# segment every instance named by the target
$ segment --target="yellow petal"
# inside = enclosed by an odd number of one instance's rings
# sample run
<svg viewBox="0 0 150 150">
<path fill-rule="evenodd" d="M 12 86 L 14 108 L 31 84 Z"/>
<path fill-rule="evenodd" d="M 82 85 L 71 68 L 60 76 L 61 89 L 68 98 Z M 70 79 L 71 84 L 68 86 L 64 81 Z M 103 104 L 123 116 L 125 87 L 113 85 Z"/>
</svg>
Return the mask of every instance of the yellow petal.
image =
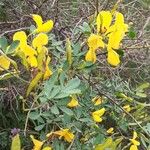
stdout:
<svg viewBox="0 0 150 150">
<path fill-rule="evenodd" d="M 115 22 L 117 24 L 124 24 L 124 17 L 122 13 L 118 12 L 116 12 L 115 17 L 116 15 Z"/>
<path fill-rule="evenodd" d="M 133 144 L 134 145 L 139 146 L 140 145 L 140 141 L 139 143 L 138 141 L 134 139 L 130 139 L 130 140 Z"/>
<path fill-rule="evenodd" d="M 89 49 L 85 56 L 85 60 L 89 62 L 95 63 L 96 61 L 96 55 L 95 50 Z"/>
<path fill-rule="evenodd" d="M 101 117 L 105 112 L 106 111 L 105 108 L 103 108 L 101 109 L 94 112 L 93 111 L 93 115 L 99 115 Z"/>
<path fill-rule="evenodd" d="M 64 139 L 68 142 L 70 143 L 70 141 L 71 143 L 74 138 L 74 134 L 70 132 L 68 132 L 64 135 Z"/>
<path fill-rule="evenodd" d="M 119 13 L 121 12 L 116 12 L 116 15 L 115 24 L 118 28 L 118 30 L 122 30 L 123 32 L 127 32 L 128 30 L 128 25 L 124 23 L 124 18 L 123 14 Z"/>
<path fill-rule="evenodd" d="M 119 49 L 120 45 L 120 43 L 122 40 L 124 36 L 124 32 L 119 30 L 117 31 L 113 31 L 109 36 L 108 45 L 107 49 L 109 50 L 107 51 L 111 50 L 115 49 L 115 50 Z"/>
<path fill-rule="evenodd" d="M 32 14 L 32 17 L 35 22 L 37 26 L 41 26 L 43 22 L 42 17 L 41 16 L 36 14 Z"/>
<path fill-rule="evenodd" d="M 36 139 L 35 139 L 33 135 L 30 135 L 31 138 L 34 145 L 33 150 L 41 150 L 41 148 L 44 143 L 45 142 L 40 141 Z"/>
<path fill-rule="evenodd" d="M 102 42 L 102 37 L 98 35 L 94 34 L 91 34 L 89 38 L 88 39 L 88 45 L 90 49 L 96 50 L 98 48 L 104 48 L 104 45 L 105 47 L 103 40 Z"/>
<path fill-rule="evenodd" d="M 25 32 L 23 31 L 19 31 L 17 32 L 13 35 L 13 39 L 14 41 L 17 40 L 21 42 L 19 44 L 18 47 L 23 47 L 26 45 L 27 45 L 27 36 Z"/>
<path fill-rule="evenodd" d="M 27 58 L 27 62 L 29 63 L 30 67 L 37 67 L 37 58 L 35 56 L 31 56 Z"/>
<path fill-rule="evenodd" d="M 10 65 L 10 61 L 6 56 L 2 55 L 0 57 L 0 71 L 7 70 L 9 69 Z"/>
<path fill-rule="evenodd" d="M 131 110 L 131 109 L 130 105 L 126 105 L 122 107 L 128 112 L 132 111 Z"/>
<path fill-rule="evenodd" d="M 31 46 L 27 45 L 22 49 L 21 49 L 24 53 L 26 57 L 29 57 L 32 56 L 30 57 L 35 56 L 37 55 L 37 53 Z"/>
<path fill-rule="evenodd" d="M 98 115 L 94 115 L 92 114 L 93 119 L 94 121 L 100 123 L 98 122 L 102 122 L 102 118 Z"/>
<path fill-rule="evenodd" d="M 47 146 L 42 149 L 43 150 L 51 150 L 53 149 L 49 146 Z"/>
<path fill-rule="evenodd" d="M 112 65 L 112 66 L 116 66 L 119 65 L 120 62 L 119 55 L 113 50 L 109 51 L 108 50 L 108 54 L 107 59 L 108 63 Z"/>
<path fill-rule="evenodd" d="M 72 97 L 71 101 L 67 104 L 67 106 L 73 108 L 71 107 L 75 107 L 79 105 L 78 100 L 73 97 Z"/>
<path fill-rule="evenodd" d="M 48 44 L 48 36 L 46 34 L 42 33 L 39 34 L 34 38 L 32 42 L 33 48 L 37 49 L 35 48 L 42 48 L 40 47 L 44 46 Z"/>
<path fill-rule="evenodd" d="M 64 137 L 64 138 L 67 142 L 71 142 L 74 138 L 74 134 L 70 132 L 69 133 L 69 129 L 62 129 L 58 131 L 55 131 L 54 134 L 56 134 L 60 136 L 60 138 Z"/>
<path fill-rule="evenodd" d="M 101 116 L 105 113 L 106 109 L 105 111 L 105 108 L 102 108 L 102 109 L 95 111 L 92 113 L 93 120 L 96 122 L 101 122 L 102 120 Z"/>
<path fill-rule="evenodd" d="M 130 150 L 138 150 L 137 146 L 135 145 L 131 145 Z"/>
<path fill-rule="evenodd" d="M 112 15 L 110 11 L 101 11 L 98 15 L 96 21 L 97 28 L 97 32 L 101 32 L 102 33 L 106 32 L 111 24 L 112 20 Z"/>
<path fill-rule="evenodd" d="M 101 97 L 97 96 L 93 98 L 92 101 L 92 103 L 93 101 L 95 106 L 96 106 L 101 104 L 102 102 L 102 101 Z"/>
<path fill-rule="evenodd" d="M 49 20 L 37 28 L 36 32 L 38 33 L 41 32 L 48 32 L 52 30 L 53 27 L 53 23 L 54 24 L 52 20 Z"/>
<path fill-rule="evenodd" d="M 137 136 L 137 132 L 135 130 L 133 133 L 133 139 L 135 139 L 139 136 Z"/>
<path fill-rule="evenodd" d="M 49 63 L 51 59 L 50 58 L 48 55 L 46 62 L 46 66 L 45 71 L 43 78 L 45 80 L 49 78 L 52 74 L 52 72 L 49 67 Z"/>
<path fill-rule="evenodd" d="M 114 131 L 114 127 L 113 129 L 112 127 L 108 129 L 107 132 L 108 134 L 112 134 Z"/>
</svg>

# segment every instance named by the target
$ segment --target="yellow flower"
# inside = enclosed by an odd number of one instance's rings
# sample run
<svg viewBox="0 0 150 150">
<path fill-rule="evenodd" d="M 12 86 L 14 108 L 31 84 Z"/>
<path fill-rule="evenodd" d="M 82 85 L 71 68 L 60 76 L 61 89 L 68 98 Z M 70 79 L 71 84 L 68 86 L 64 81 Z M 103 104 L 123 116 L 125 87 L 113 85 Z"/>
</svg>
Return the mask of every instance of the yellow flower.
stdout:
<svg viewBox="0 0 150 150">
<path fill-rule="evenodd" d="M 37 58 L 34 56 L 29 56 L 31 57 L 27 57 L 27 61 L 31 68 L 32 67 L 37 67 Z"/>
<path fill-rule="evenodd" d="M 133 138 L 131 139 L 130 140 L 132 144 L 130 148 L 130 150 L 138 150 L 137 146 L 141 145 L 140 144 L 140 142 L 135 139 L 138 137 L 136 132 L 134 130 L 133 134 Z"/>
<path fill-rule="evenodd" d="M 18 40 L 20 42 L 18 46 L 19 47 L 23 47 L 27 45 L 27 36 L 25 32 L 23 31 L 20 31 L 16 32 L 13 36 L 13 41 Z"/>
<path fill-rule="evenodd" d="M 49 146 L 47 146 L 42 149 L 43 150 L 51 150 L 53 149 Z"/>
<path fill-rule="evenodd" d="M 92 113 L 93 120 L 96 122 L 102 122 L 102 117 L 101 119 L 102 116 L 105 112 L 106 111 L 105 108 L 103 108 L 101 109 L 96 111 Z"/>
<path fill-rule="evenodd" d="M 89 62 L 95 63 L 96 61 L 96 54 L 95 50 L 91 49 L 90 48 L 86 54 L 85 59 L 85 60 Z"/>
<path fill-rule="evenodd" d="M 93 98 L 92 101 L 92 103 L 93 101 L 95 106 L 96 106 L 101 104 L 102 102 L 102 98 L 99 96 L 97 96 Z"/>
<path fill-rule="evenodd" d="M 128 25 L 124 23 L 124 18 L 122 14 L 118 12 L 116 12 L 116 17 L 114 25 L 113 25 L 108 29 L 107 33 L 109 38 L 108 42 L 108 46 L 107 47 L 108 51 L 115 49 L 115 50 L 119 49 L 120 45 L 120 43 L 125 35 L 125 32 L 129 31 L 128 30 Z"/>
<path fill-rule="evenodd" d="M 1 55 L 0 58 L 0 71 L 7 70 L 9 69 L 10 65 L 10 60 L 6 57 L 8 56 Z"/>
<path fill-rule="evenodd" d="M 41 33 L 39 34 L 33 39 L 32 44 L 33 48 L 37 49 L 35 48 L 40 49 L 41 49 L 43 45 L 44 46 L 48 44 L 48 36 L 46 34 L 42 33 Z"/>
<path fill-rule="evenodd" d="M 75 96 L 71 96 L 71 100 L 70 101 L 67 105 L 67 106 L 73 108 L 71 107 L 75 107 L 79 105 L 78 101 Z"/>
<path fill-rule="evenodd" d="M 34 31 L 38 33 L 41 32 L 48 32 L 52 30 L 53 26 L 53 24 L 54 24 L 52 20 L 49 20 L 44 23 L 43 22 L 42 17 L 38 15 L 34 14 L 32 14 L 32 17 L 35 22 L 37 26 L 37 29 Z"/>
<path fill-rule="evenodd" d="M 112 127 L 108 129 L 107 132 L 108 134 L 112 134 L 114 132 L 114 128 Z"/>
<path fill-rule="evenodd" d="M 96 49 L 101 48 L 101 47 L 104 48 L 104 45 L 105 47 L 103 40 L 102 42 L 102 37 L 98 35 L 94 34 L 91 34 L 89 38 L 88 39 L 88 44 L 87 42 L 89 49 L 87 53 L 86 52 L 85 60 L 88 61 L 95 63 L 96 61 Z"/>
<path fill-rule="evenodd" d="M 131 109 L 130 105 L 126 105 L 122 107 L 128 112 L 132 111 L 131 110 Z"/>
<path fill-rule="evenodd" d="M 100 48 L 104 48 L 105 46 L 103 40 L 102 42 L 102 37 L 98 35 L 94 34 L 91 34 L 89 38 L 88 39 L 88 43 L 87 43 L 90 49 L 96 50 L 96 49 Z"/>
<path fill-rule="evenodd" d="M 74 138 L 74 134 L 71 132 L 69 132 L 69 129 L 61 129 L 61 130 L 53 132 L 50 132 L 50 133 L 46 135 L 48 137 L 52 135 L 53 134 L 59 135 L 60 140 L 62 137 L 66 140 L 66 141 L 70 143 Z"/>
<path fill-rule="evenodd" d="M 129 140 L 133 143 L 133 145 L 139 146 L 140 144 L 141 143 L 136 140 L 137 136 L 138 137 L 136 132 L 134 130 L 133 134 L 133 138 Z"/>
<path fill-rule="evenodd" d="M 34 145 L 33 150 L 41 150 L 42 147 L 44 143 L 44 141 L 40 141 L 36 139 L 35 139 L 33 135 L 30 135 L 31 138 Z"/>
<path fill-rule="evenodd" d="M 101 11 L 98 15 L 96 20 L 97 30 L 98 34 L 99 32 L 104 33 L 107 31 L 111 24 L 112 20 L 112 15 L 110 11 Z"/>
<path fill-rule="evenodd" d="M 131 145 L 130 148 L 130 150 L 138 150 L 137 146 L 135 145 Z"/>
<path fill-rule="evenodd" d="M 27 61 L 31 67 L 37 67 L 37 61 L 36 57 L 37 53 L 32 47 L 27 44 L 27 37 L 25 32 L 23 31 L 18 31 L 20 32 L 16 32 L 13 37 L 13 40 L 19 40 L 20 42 L 17 49 L 15 50 L 20 51 L 22 51 L 24 54 Z"/>
<path fill-rule="evenodd" d="M 49 55 L 46 60 L 46 64 L 45 71 L 43 79 L 45 80 L 49 78 L 52 74 L 52 72 L 49 67 L 49 63 L 51 59 L 50 59 Z"/>
<path fill-rule="evenodd" d="M 123 14 L 119 13 L 121 12 L 116 12 L 116 17 L 115 24 L 118 28 L 118 30 L 123 30 L 124 32 L 124 33 L 128 31 L 128 25 L 124 23 L 124 18 Z"/>
<path fill-rule="evenodd" d="M 107 59 L 108 63 L 112 65 L 113 66 L 118 66 L 116 65 L 120 64 L 120 62 L 119 55 L 113 50 L 109 51 L 108 50 L 108 54 Z"/>
</svg>

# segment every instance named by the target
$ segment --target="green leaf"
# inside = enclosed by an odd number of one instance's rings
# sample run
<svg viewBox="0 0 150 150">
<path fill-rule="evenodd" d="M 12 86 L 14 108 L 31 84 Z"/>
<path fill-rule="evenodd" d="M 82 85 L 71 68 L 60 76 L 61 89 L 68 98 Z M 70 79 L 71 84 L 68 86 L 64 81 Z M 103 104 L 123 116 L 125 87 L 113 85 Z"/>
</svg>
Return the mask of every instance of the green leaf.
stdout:
<svg viewBox="0 0 150 150">
<path fill-rule="evenodd" d="M 30 31 L 32 34 L 35 30 L 37 28 L 33 25 L 31 25 L 30 27 Z"/>
<path fill-rule="evenodd" d="M 146 98 L 148 96 L 144 93 L 140 92 L 136 92 L 136 95 L 143 98 Z"/>
<path fill-rule="evenodd" d="M 52 90 L 50 94 L 49 95 L 49 99 L 51 99 L 55 97 L 60 91 L 60 86 L 55 86 Z"/>
<path fill-rule="evenodd" d="M 55 96 L 55 99 L 60 99 L 68 97 L 70 94 L 68 93 L 64 93 L 63 91 L 61 92 Z"/>
<path fill-rule="evenodd" d="M 15 135 L 12 139 L 11 148 L 11 150 L 21 150 L 21 144 L 19 134 Z"/>
<path fill-rule="evenodd" d="M 69 95 L 76 94 L 80 94 L 81 92 L 81 90 L 79 89 L 73 89 L 68 91 L 63 91 L 65 92 L 69 94 Z"/>
<path fill-rule="evenodd" d="M 54 114 L 58 115 L 59 114 L 59 110 L 56 105 L 53 105 L 51 108 L 51 112 Z"/>
<path fill-rule="evenodd" d="M 7 48 L 8 44 L 7 39 L 5 37 L 1 37 L 0 40 L 0 48 L 5 52 Z"/>
<path fill-rule="evenodd" d="M 45 124 L 40 124 L 42 125 L 37 126 L 34 128 L 36 131 L 40 131 L 44 128 Z"/>
<path fill-rule="evenodd" d="M 124 56 L 124 52 L 123 49 L 119 49 L 117 50 L 116 51 L 118 55 L 119 53 L 119 56 L 123 57 Z"/>
<path fill-rule="evenodd" d="M 64 89 L 66 90 L 64 91 L 68 91 L 76 88 L 80 85 L 80 80 L 77 78 L 73 78 L 75 79 L 70 80 L 67 84 Z"/>
<path fill-rule="evenodd" d="M 80 26 L 81 31 L 84 33 L 91 33 L 91 29 L 88 23 L 84 22 L 82 26 Z"/>
<path fill-rule="evenodd" d="M 20 42 L 17 40 L 15 42 L 14 40 L 6 51 L 6 54 L 10 54 L 14 52 L 18 46 Z"/>
<path fill-rule="evenodd" d="M 150 87 L 150 83 L 147 82 L 142 84 L 136 88 L 136 91 L 143 91 L 145 89 Z"/>
<path fill-rule="evenodd" d="M 63 112 L 70 116 L 74 115 L 73 114 L 73 111 L 70 109 L 63 106 L 61 107 L 59 107 Z"/>
<path fill-rule="evenodd" d="M 133 27 L 131 27 L 128 33 L 128 37 L 132 39 L 134 39 L 136 36 L 136 32 L 135 32 Z"/>
<path fill-rule="evenodd" d="M 34 111 L 35 112 L 31 112 L 29 115 L 29 118 L 33 120 L 37 120 L 40 116 L 40 114 L 38 112 Z"/>
</svg>

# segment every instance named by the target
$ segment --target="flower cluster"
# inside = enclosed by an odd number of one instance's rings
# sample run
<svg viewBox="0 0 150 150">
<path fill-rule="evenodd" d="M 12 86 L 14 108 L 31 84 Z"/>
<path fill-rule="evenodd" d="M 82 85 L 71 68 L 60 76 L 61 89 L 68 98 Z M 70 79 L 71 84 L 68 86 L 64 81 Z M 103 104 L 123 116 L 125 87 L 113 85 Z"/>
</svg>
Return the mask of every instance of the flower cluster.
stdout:
<svg viewBox="0 0 150 150">
<path fill-rule="evenodd" d="M 133 134 L 133 138 L 131 139 L 130 140 L 132 144 L 130 148 L 130 150 L 138 150 L 137 146 L 141 145 L 140 144 L 140 142 L 135 139 L 138 137 L 136 132 L 134 130 Z"/>
<path fill-rule="evenodd" d="M 46 135 L 48 139 L 47 138 L 47 141 L 50 137 L 54 135 L 59 136 L 59 139 L 64 138 L 64 140 L 65 140 L 70 143 L 74 138 L 74 134 L 73 133 L 68 130 L 70 129 L 63 129 L 53 132 L 51 132 Z M 33 150 L 42 150 L 40 149 L 45 150 L 50 150 L 53 148 L 51 146 L 47 146 L 42 149 L 43 146 L 46 141 L 46 140 L 42 141 L 35 139 L 33 135 L 30 135 L 31 138 L 34 145 Z"/>
<path fill-rule="evenodd" d="M 48 49 L 45 47 L 48 43 L 48 37 L 46 33 L 47 32 L 48 32 L 52 29 L 53 25 L 52 20 L 47 21 L 46 23 L 42 24 L 42 18 L 38 15 L 32 15 L 33 19 L 36 23 L 37 25 L 37 29 L 35 29 L 35 33 L 38 33 L 32 41 L 31 45 L 28 44 L 27 37 L 26 33 L 23 31 L 16 32 L 13 37 L 14 42 L 15 41 L 17 40 L 20 42 L 16 50 L 16 55 L 18 55 L 22 60 L 22 62 L 26 67 L 27 68 L 31 67 L 38 68 L 38 71 L 43 73 L 43 79 L 47 79 L 52 73 L 52 72 L 48 66 L 49 62 L 50 62 L 50 58 L 48 55 Z"/>
<path fill-rule="evenodd" d="M 117 51 L 119 49 L 120 45 L 120 43 L 128 30 L 128 25 L 124 23 L 124 17 L 120 12 L 116 12 L 113 14 L 109 11 L 101 11 L 98 15 L 96 20 L 97 30 L 97 34 L 93 34 L 93 32 L 88 39 L 88 42 L 87 42 L 89 49 L 87 53 L 86 52 L 85 60 L 88 61 L 95 63 L 96 61 L 96 50 L 99 48 L 103 48 L 103 50 L 106 46 L 108 52 L 107 59 L 108 63 L 112 65 L 112 66 L 116 66 L 120 63 L 120 59 L 118 54 Z M 113 21 L 113 18 L 115 18 L 115 21 Z"/>
</svg>

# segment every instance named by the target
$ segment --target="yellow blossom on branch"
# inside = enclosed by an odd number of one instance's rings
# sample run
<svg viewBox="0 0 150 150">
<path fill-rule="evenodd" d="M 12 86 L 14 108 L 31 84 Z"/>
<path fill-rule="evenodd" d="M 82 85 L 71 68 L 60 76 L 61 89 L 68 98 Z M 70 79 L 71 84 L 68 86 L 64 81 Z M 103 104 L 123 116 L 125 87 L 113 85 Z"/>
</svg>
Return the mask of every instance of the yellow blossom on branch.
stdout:
<svg viewBox="0 0 150 150">
<path fill-rule="evenodd" d="M 104 109 L 106 108 L 102 108 L 102 109 L 95 111 L 92 113 L 93 120 L 96 122 L 102 122 L 102 117 L 106 110 Z"/>
<path fill-rule="evenodd" d="M 6 57 L 8 56 L 2 55 L 0 57 L 0 71 L 7 70 L 9 69 L 10 65 L 10 60 Z"/>
<path fill-rule="evenodd" d="M 97 96 L 93 98 L 92 101 L 94 104 L 96 106 L 101 104 L 103 100 L 102 99 L 100 96 Z"/>
<path fill-rule="evenodd" d="M 33 150 L 41 150 L 42 147 L 44 143 L 44 141 L 40 141 L 36 139 L 35 139 L 33 135 L 30 135 L 31 138 L 34 145 Z"/>
<path fill-rule="evenodd" d="M 87 42 L 89 49 L 87 53 L 86 52 L 85 60 L 91 62 L 95 63 L 96 61 L 96 50 L 99 48 L 104 48 L 104 45 L 105 47 L 103 40 L 102 42 L 102 37 L 98 35 L 94 34 L 91 34 L 89 38 L 88 39 L 88 44 Z"/>
<path fill-rule="evenodd" d="M 53 132 L 51 132 L 45 136 L 49 137 L 53 134 L 58 135 L 60 139 L 63 138 L 68 142 L 70 143 L 70 141 L 71 143 L 74 138 L 74 134 L 73 133 L 68 130 L 70 129 L 63 129 Z"/>
<path fill-rule="evenodd" d="M 126 105 L 122 107 L 128 112 L 132 111 L 131 110 L 131 109 L 130 105 Z"/>
<path fill-rule="evenodd" d="M 110 11 L 101 11 L 98 15 L 96 19 L 97 30 L 98 34 L 100 32 L 101 33 L 105 33 L 107 31 L 111 24 L 112 20 L 112 15 Z"/>
<path fill-rule="evenodd" d="M 36 14 L 32 14 L 32 17 L 35 22 L 37 26 L 37 29 L 35 31 L 36 33 L 43 32 L 48 32 L 52 30 L 53 26 L 53 24 L 54 24 L 52 20 L 49 20 L 43 23 L 43 20 L 41 16 Z"/>
<path fill-rule="evenodd" d="M 25 32 L 23 31 L 18 31 L 20 32 L 16 32 L 13 37 L 14 42 L 16 40 L 18 40 L 20 42 L 16 50 L 16 54 L 19 54 L 19 51 L 23 52 L 23 53 L 25 57 L 25 58 L 31 67 L 37 67 L 37 61 L 36 57 L 37 53 L 36 50 L 35 50 L 30 46 L 27 44 L 27 37 Z"/>
<path fill-rule="evenodd" d="M 138 150 L 137 146 L 141 145 L 140 144 L 140 142 L 135 139 L 138 137 L 136 132 L 134 130 L 133 134 L 133 138 L 131 139 L 130 140 L 132 144 L 130 147 L 130 150 Z"/>
<path fill-rule="evenodd" d="M 46 34 L 42 33 L 39 34 L 33 39 L 32 44 L 33 48 L 39 50 L 44 46 L 48 44 L 48 36 Z"/>
<path fill-rule="evenodd" d="M 108 129 L 107 132 L 109 134 L 113 134 L 114 132 L 114 128 L 112 127 Z"/>
<path fill-rule="evenodd" d="M 70 102 L 66 105 L 71 108 L 78 106 L 79 104 L 77 99 L 76 96 L 71 96 L 71 99 Z"/>
<path fill-rule="evenodd" d="M 116 66 L 120 63 L 120 59 L 118 54 L 116 54 L 118 53 L 113 50 L 109 50 L 111 51 L 108 51 L 108 54 L 107 59 L 108 63 L 112 65 L 112 66 Z"/>
</svg>

